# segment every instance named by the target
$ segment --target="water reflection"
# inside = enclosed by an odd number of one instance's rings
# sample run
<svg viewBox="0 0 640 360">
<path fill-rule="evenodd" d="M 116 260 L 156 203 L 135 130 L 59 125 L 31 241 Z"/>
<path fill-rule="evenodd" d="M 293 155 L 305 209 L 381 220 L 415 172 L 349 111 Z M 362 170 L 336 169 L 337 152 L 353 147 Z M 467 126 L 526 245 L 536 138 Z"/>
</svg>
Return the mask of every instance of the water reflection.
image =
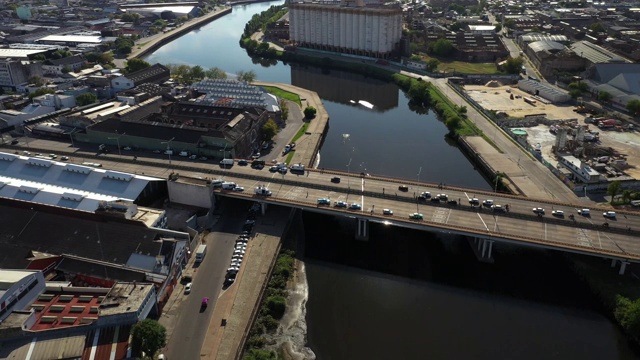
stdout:
<svg viewBox="0 0 640 360">
<path fill-rule="evenodd" d="M 384 82 L 357 74 L 354 74 L 336 70 L 324 71 L 319 68 L 308 67 L 303 65 L 291 64 L 291 81 L 293 85 L 303 88 L 310 89 L 318 93 L 322 99 L 338 103 L 356 106 L 364 110 L 368 109 L 366 104 L 358 104 L 358 101 L 365 101 L 374 105 L 373 110 L 382 112 L 398 107 L 398 87 L 392 83 Z"/>
</svg>

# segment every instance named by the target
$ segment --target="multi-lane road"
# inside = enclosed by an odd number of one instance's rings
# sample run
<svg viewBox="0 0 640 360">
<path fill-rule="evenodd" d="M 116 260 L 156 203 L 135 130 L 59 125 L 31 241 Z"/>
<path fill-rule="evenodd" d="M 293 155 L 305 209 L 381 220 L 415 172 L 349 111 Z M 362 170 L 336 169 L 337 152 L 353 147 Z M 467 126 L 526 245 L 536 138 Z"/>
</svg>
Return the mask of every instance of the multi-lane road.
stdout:
<svg viewBox="0 0 640 360">
<path fill-rule="evenodd" d="M 104 168 L 165 178 L 173 171 L 185 176 L 202 180 L 219 178 L 236 183 L 246 189 L 244 193 L 229 192 L 224 196 L 255 197 L 253 190 L 258 185 L 266 185 L 274 194 L 266 201 L 277 202 L 327 212 L 347 212 L 351 215 L 379 220 L 383 219 L 382 209 L 388 208 L 394 211 L 394 215 L 383 220 L 395 222 L 402 226 L 431 226 L 453 231 L 472 233 L 487 237 L 513 239 L 527 243 L 588 253 L 614 256 L 630 259 L 640 259 L 640 247 L 637 240 L 640 229 L 640 216 L 632 213 L 618 213 L 616 219 L 605 219 L 602 214 L 606 209 L 591 208 L 591 217 L 578 216 L 577 210 L 586 206 L 565 201 L 554 202 L 549 200 L 521 197 L 449 186 L 445 189 L 439 189 L 437 184 L 422 183 L 350 173 L 316 170 L 308 170 L 301 174 L 269 172 L 269 165 L 260 170 L 237 165 L 230 169 L 224 169 L 215 164 L 175 159 L 169 170 L 166 159 L 150 158 L 123 161 L 122 157 L 110 155 L 96 158 L 73 157 L 69 160 L 79 162 L 88 161 L 99 162 Z M 417 202 L 415 196 L 427 190 L 433 195 L 444 193 L 461 204 L 453 205 L 442 202 Z M 496 213 L 485 207 L 470 207 L 468 198 L 477 198 L 481 201 L 489 199 L 500 205 L 509 205 L 509 213 Z M 336 201 L 355 202 L 363 207 L 358 211 L 338 209 L 332 205 Z M 408 214 L 414 212 L 423 213 L 424 220 L 420 222 L 409 221 Z M 332 206 L 317 208 L 317 198 L 331 199 Z M 545 215 L 539 217 L 531 210 L 535 207 L 545 208 Z M 554 210 L 563 210 L 565 217 L 556 217 L 550 214 Z M 330 182 L 335 175 L 341 178 L 340 183 Z M 399 185 L 406 185 L 409 191 L 399 191 Z M 603 226 L 604 222 L 609 224 L 608 229 Z M 575 215 L 571 220 L 568 215 Z"/>
</svg>

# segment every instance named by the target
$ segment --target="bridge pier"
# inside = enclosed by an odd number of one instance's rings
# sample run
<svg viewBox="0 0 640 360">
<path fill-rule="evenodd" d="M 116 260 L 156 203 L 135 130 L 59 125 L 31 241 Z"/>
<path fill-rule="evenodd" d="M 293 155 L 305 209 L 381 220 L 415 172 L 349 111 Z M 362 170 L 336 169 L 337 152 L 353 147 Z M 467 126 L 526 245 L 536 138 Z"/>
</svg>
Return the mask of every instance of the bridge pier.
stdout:
<svg viewBox="0 0 640 360">
<path fill-rule="evenodd" d="M 626 271 L 626 267 L 629 263 L 628 261 L 616 259 L 612 259 L 611 266 L 612 268 L 616 266 L 616 265 L 619 260 L 620 264 L 619 275 L 624 275 L 625 271 Z"/>
<path fill-rule="evenodd" d="M 261 214 L 264 216 L 266 213 L 267 207 L 267 203 L 265 202 L 261 202 Z"/>
<path fill-rule="evenodd" d="M 356 226 L 357 224 L 356 233 L 356 238 L 357 240 L 368 241 L 369 239 L 369 220 L 365 218 L 356 218 Z"/>
<path fill-rule="evenodd" d="M 494 262 L 492 255 L 494 240 L 485 239 L 483 238 L 474 237 L 472 238 L 468 238 L 469 243 L 471 247 L 479 261 L 490 263 Z"/>
</svg>

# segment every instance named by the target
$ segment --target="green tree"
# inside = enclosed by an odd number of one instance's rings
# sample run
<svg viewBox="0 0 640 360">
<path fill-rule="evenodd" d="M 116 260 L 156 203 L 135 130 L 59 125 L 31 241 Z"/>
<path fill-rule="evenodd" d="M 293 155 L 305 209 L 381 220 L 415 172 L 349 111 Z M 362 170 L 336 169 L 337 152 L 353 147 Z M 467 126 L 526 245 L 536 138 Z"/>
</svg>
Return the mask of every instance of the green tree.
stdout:
<svg viewBox="0 0 640 360">
<path fill-rule="evenodd" d="M 432 52 L 437 55 L 440 56 L 446 57 L 446 56 L 450 55 L 454 48 L 453 47 L 453 43 L 447 39 L 441 38 L 437 40 L 431 45 Z"/>
<path fill-rule="evenodd" d="M 274 120 L 270 118 L 269 118 L 261 128 L 263 140 L 268 141 L 270 141 L 278 132 L 278 127 Z"/>
<path fill-rule="evenodd" d="M 456 3 L 452 3 L 448 6 L 448 10 L 454 11 L 458 14 L 463 14 L 466 12 L 466 8 L 462 5 Z"/>
<path fill-rule="evenodd" d="M 97 97 L 95 94 L 91 93 L 88 92 L 77 96 L 76 99 L 76 104 L 79 106 L 83 106 L 91 104 L 96 102 L 97 101 Z"/>
<path fill-rule="evenodd" d="M 140 17 L 141 16 L 137 13 L 126 13 L 122 15 L 120 19 L 123 22 L 132 22 L 130 23 L 138 24 Z"/>
<path fill-rule="evenodd" d="M 36 87 L 40 87 L 46 84 L 46 82 L 42 77 L 38 76 L 34 76 L 28 79 L 30 84 L 32 84 Z"/>
<path fill-rule="evenodd" d="M 429 83 L 424 81 L 413 81 L 408 91 L 408 95 L 413 103 L 423 106 L 428 106 L 431 101 L 429 87 Z"/>
<path fill-rule="evenodd" d="M 510 57 L 505 61 L 507 62 L 503 65 L 504 71 L 510 74 L 519 74 L 521 71 L 524 61 L 523 57 L 519 57 L 513 58 L 514 57 Z"/>
<path fill-rule="evenodd" d="M 310 106 L 307 106 L 304 110 L 303 112 L 305 116 L 305 118 L 310 119 L 314 118 L 316 115 L 317 111 L 314 107 Z"/>
<path fill-rule="evenodd" d="M 279 105 L 281 113 L 281 116 L 282 120 L 286 122 L 287 118 L 288 120 L 289 110 L 288 105 L 285 99 L 279 99 Z"/>
<path fill-rule="evenodd" d="M 29 99 L 34 99 L 32 98 L 37 97 L 46 94 L 52 94 L 56 92 L 52 89 L 48 88 L 40 88 L 35 91 L 31 93 L 28 95 Z"/>
<path fill-rule="evenodd" d="M 240 71 L 237 73 L 237 77 L 239 81 L 243 81 L 249 83 L 254 82 L 257 76 L 256 73 L 252 70 L 250 71 Z"/>
<path fill-rule="evenodd" d="M 426 66 L 427 66 L 427 70 L 431 72 L 435 72 L 437 69 L 440 62 L 438 59 L 432 58 L 428 60 Z"/>
<path fill-rule="evenodd" d="M 251 349 L 247 351 L 247 352 L 244 356 L 244 360 L 277 360 L 278 358 L 277 353 L 276 355 L 275 351 L 262 349 Z"/>
<path fill-rule="evenodd" d="M 634 338 L 640 337 L 640 298 L 633 301 L 628 298 L 618 295 L 616 298 L 616 307 L 614 312 L 614 316 L 624 329 Z"/>
<path fill-rule="evenodd" d="M 163 29 L 167 26 L 167 22 L 165 20 L 161 19 L 158 19 L 153 22 L 153 25 L 162 29 Z"/>
<path fill-rule="evenodd" d="M 226 79 L 227 75 L 225 71 L 219 68 L 215 67 L 212 67 L 205 71 L 206 78 L 207 77 L 211 79 Z"/>
<path fill-rule="evenodd" d="M 498 23 L 499 24 L 495 24 L 495 32 L 498 33 L 502 30 L 503 27 L 502 24 Z"/>
<path fill-rule="evenodd" d="M 588 86 L 585 82 L 579 81 L 575 82 L 573 82 L 568 85 L 569 88 L 572 89 L 578 90 L 581 92 L 587 92 L 588 90 Z"/>
<path fill-rule="evenodd" d="M 149 63 L 141 59 L 135 58 L 134 58 L 127 60 L 125 70 L 129 73 L 145 69 L 151 66 Z"/>
<path fill-rule="evenodd" d="M 197 65 L 191 68 L 189 72 L 189 77 L 193 80 L 200 80 L 204 78 L 205 76 L 205 72 L 203 68 L 201 66 Z"/>
<path fill-rule="evenodd" d="M 158 351 L 166 345 L 166 329 L 160 324 L 156 320 L 146 319 L 133 326 L 131 333 L 132 338 L 131 343 L 133 353 L 139 355 L 143 353 L 148 357 L 153 358 Z"/>
<path fill-rule="evenodd" d="M 598 22 L 594 22 L 596 23 L 592 23 L 589 27 L 590 30 L 597 33 L 606 32 L 606 30 L 602 23 Z"/>
<path fill-rule="evenodd" d="M 275 319 L 281 319 L 285 312 L 286 308 L 286 299 L 282 296 L 274 296 L 267 297 L 266 301 L 266 305 L 269 311 L 269 314 Z"/>
<path fill-rule="evenodd" d="M 616 196 L 623 191 L 621 183 L 617 180 L 615 180 L 610 183 L 607 189 L 607 194 L 611 196 L 611 202 L 613 205 Z"/>
<path fill-rule="evenodd" d="M 626 106 L 626 109 L 633 114 L 636 115 L 640 114 L 640 100 L 635 99 L 630 101 L 629 101 Z"/>
<path fill-rule="evenodd" d="M 504 27 L 512 29 L 515 25 L 515 20 L 511 19 L 508 19 L 502 23 Z"/>
<path fill-rule="evenodd" d="M 458 22 L 453 22 L 449 27 L 450 30 L 454 32 L 457 32 L 466 28 L 466 25 L 462 23 Z"/>
<path fill-rule="evenodd" d="M 460 123 L 462 120 L 459 116 L 455 115 L 446 118 L 445 124 L 451 133 L 452 133 L 456 132 L 454 131 L 459 128 Z"/>
<path fill-rule="evenodd" d="M 569 95 L 574 99 L 576 99 L 582 95 L 582 91 L 581 91 L 578 89 L 572 89 L 569 91 Z"/>
<path fill-rule="evenodd" d="M 599 101 L 607 103 L 610 102 L 613 96 L 610 93 L 606 91 L 600 91 L 598 94 L 598 99 Z"/>
</svg>

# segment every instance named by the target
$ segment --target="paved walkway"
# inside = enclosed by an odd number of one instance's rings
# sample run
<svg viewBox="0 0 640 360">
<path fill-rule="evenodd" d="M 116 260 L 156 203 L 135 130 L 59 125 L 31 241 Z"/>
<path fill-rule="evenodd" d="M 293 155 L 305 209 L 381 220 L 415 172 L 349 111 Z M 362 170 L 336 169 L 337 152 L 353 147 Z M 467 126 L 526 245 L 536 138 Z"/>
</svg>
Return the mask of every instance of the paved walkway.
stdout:
<svg viewBox="0 0 640 360">
<path fill-rule="evenodd" d="M 242 266 L 235 283 L 220 295 L 214 309 L 206 338 L 201 350 L 201 359 L 209 359 L 230 360 L 235 358 L 251 323 L 253 311 L 260 296 L 272 263 L 280 248 L 280 239 L 284 234 L 288 211 L 275 209 L 268 212 L 258 223 L 256 227 L 256 235 L 249 243 Z M 222 325 L 225 318 L 227 323 Z"/>
<path fill-rule="evenodd" d="M 329 116 L 319 96 L 316 92 L 289 84 L 279 83 L 269 83 L 257 81 L 252 84 L 260 86 L 273 86 L 299 95 L 301 99 L 302 109 L 312 105 L 316 110 L 316 117 L 310 120 L 305 119 L 304 121 L 310 123 L 304 135 L 296 141 L 296 148 L 291 163 L 300 163 L 309 166 L 314 166 L 312 162 L 316 161 L 316 155 L 319 150 L 320 143 L 328 125 Z"/>
</svg>

